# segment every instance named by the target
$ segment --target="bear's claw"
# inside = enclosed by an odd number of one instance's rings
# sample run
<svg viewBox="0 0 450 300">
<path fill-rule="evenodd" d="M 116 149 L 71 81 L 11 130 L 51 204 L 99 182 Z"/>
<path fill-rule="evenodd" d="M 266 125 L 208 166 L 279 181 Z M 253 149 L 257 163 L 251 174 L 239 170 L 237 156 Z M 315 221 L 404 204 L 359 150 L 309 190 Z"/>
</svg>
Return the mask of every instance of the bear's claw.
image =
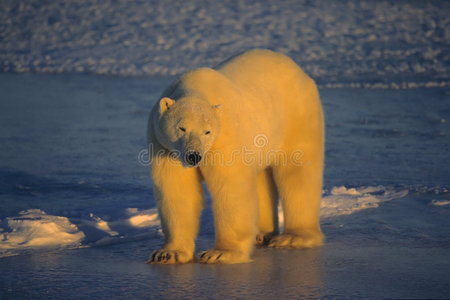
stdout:
<svg viewBox="0 0 450 300">
<path fill-rule="evenodd" d="M 220 257 L 221 259 L 222 255 L 224 254 L 217 251 L 213 251 L 209 250 L 211 251 L 206 251 L 202 252 L 199 258 L 199 262 L 202 263 L 210 264 L 215 263 L 221 263 Z"/>
<path fill-rule="evenodd" d="M 224 263 L 229 264 L 246 262 L 250 262 L 249 256 L 237 251 L 223 250 L 210 249 L 201 253 L 197 261 L 200 263 L 209 264 L 217 264 Z"/>
<path fill-rule="evenodd" d="M 189 261 L 193 259 L 189 259 L 187 254 L 181 251 L 176 250 L 172 250 L 160 249 L 161 250 L 156 250 L 151 254 L 149 259 L 145 263 L 152 264 L 172 264 L 189 262 Z"/>
</svg>

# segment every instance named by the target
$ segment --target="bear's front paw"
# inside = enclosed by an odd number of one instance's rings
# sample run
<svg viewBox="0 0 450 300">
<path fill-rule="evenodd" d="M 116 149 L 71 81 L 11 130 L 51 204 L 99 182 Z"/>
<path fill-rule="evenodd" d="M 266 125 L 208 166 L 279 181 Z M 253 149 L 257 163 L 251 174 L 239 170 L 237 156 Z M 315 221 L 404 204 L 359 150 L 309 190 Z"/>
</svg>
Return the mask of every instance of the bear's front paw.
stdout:
<svg viewBox="0 0 450 300">
<path fill-rule="evenodd" d="M 237 251 L 211 249 L 203 252 L 200 255 L 198 262 L 208 264 L 215 264 L 222 263 L 229 264 L 249 262 L 250 261 L 249 256 Z"/>
<path fill-rule="evenodd" d="M 268 247 L 279 248 L 301 249 L 304 248 L 312 248 L 323 244 L 323 237 L 321 233 L 315 234 L 307 234 L 301 235 L 287 234 L 283 234 L 276 236 L 272 237 L 269 243 L 268 242 Z"/>
<path fill-rule="evenodd" d="M 185 263 L 193 260 L 193 255 L 189 255 L 187 252 L 179 250 L 173 250 L 161 249 L 159 250 L 155 250 L 147 261 L 146 263 L 151 264 L 168 264 Z"/>
</svg>

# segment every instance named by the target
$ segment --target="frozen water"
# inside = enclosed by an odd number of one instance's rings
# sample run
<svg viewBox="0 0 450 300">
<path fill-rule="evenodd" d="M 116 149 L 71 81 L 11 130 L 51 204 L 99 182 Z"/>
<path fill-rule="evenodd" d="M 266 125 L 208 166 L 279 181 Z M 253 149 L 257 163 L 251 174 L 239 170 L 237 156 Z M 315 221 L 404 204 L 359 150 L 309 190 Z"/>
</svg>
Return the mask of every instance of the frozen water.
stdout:
<svg viewBox="0 0 450 300">
<path fill-rule="evenodd" d="M 153 249 L 160 247 L 163 240 L 157 218 L 145 156 L 145 129 L 150 106 L 171 79 L 162 77 L 128 78 L 65 74 L 58 75 L 4 74 L 0 76 L 1 97 L 0 106 L 0 245 L 0 269 L 9 271 L 0 274 L 0 292 L 2 296 L 34 298 L 44 294 L 57 298 L 132 296 L 139 298 L 188 296 L 201 297 L 229 295 L 255 297 L 263 292 L 266 298 L 340 296 L 346 297 L 399 298 L 424 297 L 444 298 L 448 296 L 448 250 L 450 243 L 449 192 L 449 170 L 444 162 L 449 160 L 450 127 L 447 89 L 441 88 L 408 90 L 368 89 L 320 89 L 327 121 L 327 149 L 321 226 L 328 240 L 322 249 L 290 252 L 257 249 L 253 264 L 214 271 L 195 265 L 179 266 L 164 269 L 149 267 L 143 263 Z M 214 238 L 213 219 L 209 199 L 202 218 L 197 247 L 199 251 L 212 246 Z M 381 288 L 367 288 L 370 281 Z M 173 284 L 176 292 L 167 290 Z"/>
<path fill-rule="evenodd" d="M 0 257 L 28 253 L 32 250 L 72 248 L 105 245 L 145 238 L 156 237 L 160 234 L 159 238 L 163 237 L 156 208 L 141 210 L 134 208 L 127 208 L 123 214 L 126 218 L 114 219 L 109 216 L 107 221 L 91 213 L 86 219 L 72 217 L 70 220 L 65 217 L 47 215 L 44 211 L 37 209 L 29 209 L 25 211 L 21 211 L 17 217 L 8 217 L 4 220 L 5 228 L 0 228 L 3 238 L 0 242 Z M 328 218 L 351 214 L 358 211 L 371 208 L 377 208 L 381 202 L 402 198 L 407 195 L 408 190 L 396 191 L 392 188 L 386 188 L 382 186 L 372 187 L 351 188 L 341 187 L 333 187 L 329 195 L 325 194 L 321 206 L 321 216 L 324 221 Z M 433 200 L 432 205 L 441 206 L 449 204 L 450 202 Z M 280 206 L 279 213 L 280 228 L 283 228 L 284 219 Z"/>
<path fill-rule="evenodd" d="M 4 99 L 1 103 L 0 137 L 2 142 L 0 171 L 2 192 L 0 216 L 3 221 L 0 249 L 4 250 L 1 255 L 17 254 L 36 246 L 68 247 L 102 245 L 152 237 L 161 238 L 145 157 L 145 124 L 151 104 L 170 80 L 162 78 L 114 78 L 79 75 L 32 75 L 0 74 Z M 327 145 L 324 194 L 321 211 L 323 222 L 327 223 L 341 216 L 354 214 L 363 210 L 379 208 L 383 203 L 420 195 L 427 200 L 427 204 L 447 212 L 449 170 L 441 162 L 448 158 L 450 124 L 446 89 L 407 90 L 322 89 L 321 93 L 327 120 Z M 202 235 L 211 236 L 213 231 L 212 215 L 208 201 L 202 224 Z M 43 234 L 47 233 L 47 239 L 35 243 Z M 73 240 L 59 238 L 65 234 L 72 236 Z"/>
</svg>

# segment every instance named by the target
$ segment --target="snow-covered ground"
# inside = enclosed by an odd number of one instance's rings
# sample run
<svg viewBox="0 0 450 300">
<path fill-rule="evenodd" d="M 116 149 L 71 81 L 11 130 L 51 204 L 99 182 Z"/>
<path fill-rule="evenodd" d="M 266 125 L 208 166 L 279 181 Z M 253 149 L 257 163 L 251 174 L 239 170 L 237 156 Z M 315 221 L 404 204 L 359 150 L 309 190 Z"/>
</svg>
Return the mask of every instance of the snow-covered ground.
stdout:
<svg viewBox="0 0 450 300">
<path fill-rule="evenodd" d="M 0 6 L 0 171 L 0 298 L 36 298 L 45 295 L 51 298 L 240 298 L 450 298 L 450 245 L 450 58 L 450 2 L 446 1 L 168 1 L 128 1 L 124 0 L 78 1 L 2 0 Z M 326 162 L 320 223 L 327 239 L 324 247 L 306 251 L 256 250 L 253 264 L 234 266 L 148 266 L 143 263 L 153 249 L 161 246 L 163 240 L 152 194 L 145 154 L 145 134 L 147 117 L 152 104 L 176 74 L 195 67 L 212 66 L 233 54 L 254 47 L 270 48 L 289 55 L 319 83 L 326 119 Z M 214 239 L 213 220 L 210 203 L 207 198 L 197 245 L 199 251 L 212 246 Z"/>
<path fill-rule="evenodd" d="M 269 48 L 289 55 L 321 84 L 330 86 L 354 83 L 366 85 L 383 84 L 389 86 L 448 86 L 450 82 L 450 3 L 446 1 L 363 1 L 359 0 L 333 1 L 322 0 L 240 1 L 117 0 L 79 1 L 3 0 L 0 5 L 0 71 L 29 72 L 85 72 L 99 74 L 138 75 L 173 75 L 192 68 L 202 66 L 212 66 L 238 52 L 255 47 Z"/>
</svg>

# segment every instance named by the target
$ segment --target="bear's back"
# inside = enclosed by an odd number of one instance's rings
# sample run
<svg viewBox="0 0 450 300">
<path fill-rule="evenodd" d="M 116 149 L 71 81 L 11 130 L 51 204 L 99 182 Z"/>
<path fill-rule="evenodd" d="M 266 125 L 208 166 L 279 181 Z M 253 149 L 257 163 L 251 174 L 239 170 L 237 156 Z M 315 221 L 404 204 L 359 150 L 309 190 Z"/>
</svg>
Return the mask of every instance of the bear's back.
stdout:
<svg viewBox="0 0 450 300">
<path fill-rule="evenodd" d="M 316 85 L 314 81 L 302 71 L 300 67 L 290 58 L 282 54 L 263 49 L 255 49 L 243 53 L 229 59 L 215 68 L 218 72 L 222 74 L 235 84 L 247 97 L 243 97 L 244 101 L 249 101 L 247 109 L 252 111 L 255 122 L 261 124 L 261 132 L 268 132 L 273 139 L 275 132 L 284 132 L 286 139 L 298 139 L 298 128 L 309 128 L 312 135 L 322 135 L 323 114 Z M 270 125 L 263 121 L 270 120 Z M 304 133 L 302 135 L 307 136 L 311 134 Z"/>
<path fill-rule="evenodd" d="M 282 54 L 265 49 L 254 49 L 237 55 L 225 61 L 214 68 L 216 70 L 224 75 L 237 84 L 258 84 L 258 86 L 262 86 L 266 84 L 272 85 L 276 82 L 285 82 L 294 78 L 299 84 L 303 85 L 308 84 L 311 80 L 292 59 Z"/>
</svg>

